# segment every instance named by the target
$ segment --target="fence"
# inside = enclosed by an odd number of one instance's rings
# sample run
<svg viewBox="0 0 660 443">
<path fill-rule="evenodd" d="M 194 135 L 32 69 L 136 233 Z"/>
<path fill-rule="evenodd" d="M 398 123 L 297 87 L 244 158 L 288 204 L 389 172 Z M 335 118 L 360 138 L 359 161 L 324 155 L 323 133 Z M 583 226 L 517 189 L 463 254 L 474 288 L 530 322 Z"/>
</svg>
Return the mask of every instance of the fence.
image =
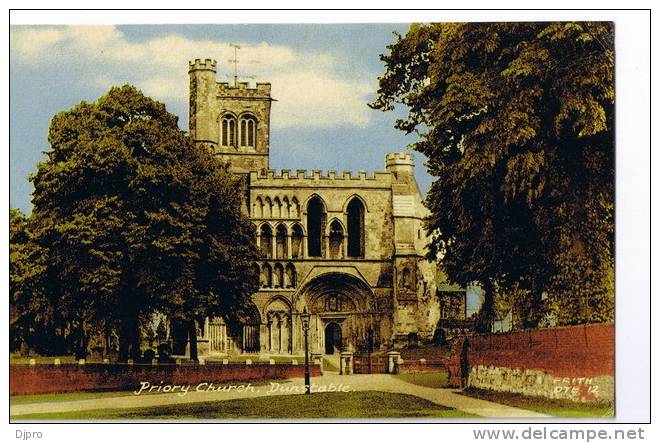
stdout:
<svg viewBox="0 0 660 443">
<path fill-rule="evenodd" d="M 418 359 L 399 359 L 394 370 L 395 373 L 408 373 L 431 372 L 437 372 L 447 370 L 448 359 L 438 359 L 434 360 Z M 355 374 L 384 373 L 388 373 L 389 356 L 371 356 L 371 367 L 369 366 L 369 355 L 356 355 L 353 359 L 353 370 Z"/>
</svg>

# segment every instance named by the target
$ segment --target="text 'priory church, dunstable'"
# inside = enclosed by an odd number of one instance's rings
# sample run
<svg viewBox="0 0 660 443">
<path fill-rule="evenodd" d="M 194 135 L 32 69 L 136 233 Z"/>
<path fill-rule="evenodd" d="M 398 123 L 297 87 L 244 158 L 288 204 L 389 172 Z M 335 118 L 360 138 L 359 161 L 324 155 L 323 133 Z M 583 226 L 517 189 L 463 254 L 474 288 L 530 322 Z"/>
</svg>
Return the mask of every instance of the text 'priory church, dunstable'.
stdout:
<svg viewBox="0 0 660 443">
<path fill-rule="evenodd" d="M 426 212 L 413 170 L 413 159 L 409 153 L 387 153 L 384 172 L 367 173 L 273 170 L 269 169 L 269 151 L 271 88 L 270 83 L 257 83 L 255 89 L 242 82 L 231 84 L 216 81 L 216 61 L 207 59 L 190 62 L 190 135 L 195 142 L 215 151 L 222 160 L 230 161 L 234 172 L 245 175 L 247 185 L 245 209 L 256 227 L 258 245 L 264 259 L 259 263 L 260 290 L 251 297 L 255 306 L 238 331 L 229 331 L 222 319 L 206 319 L 199 342 L 200 352 L 208 356 L 237 353 L 284 354 L 302 354 L 304 347 L 300 314 L 305 309 L 310 313 L 309 344 L 311 352 L 330 354 L 343 349 L 365 350 L 370 334 L 375 348 L 401 343 L 414 334 L 421 339 L 432 337 L 440 314 L 434 278 L 436 265 L 424 259 L 427 237 L 422 225 Z"/>
</svg>

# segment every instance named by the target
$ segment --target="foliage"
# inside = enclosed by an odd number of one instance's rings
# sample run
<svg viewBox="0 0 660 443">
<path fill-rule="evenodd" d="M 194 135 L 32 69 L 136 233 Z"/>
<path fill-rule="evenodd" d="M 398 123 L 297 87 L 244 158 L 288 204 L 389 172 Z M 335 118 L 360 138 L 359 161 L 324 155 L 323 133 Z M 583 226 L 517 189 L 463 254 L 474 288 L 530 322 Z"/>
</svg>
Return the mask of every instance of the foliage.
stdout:
<svg viewBox="0 0 660 443">
<path fill-rule="evenodd" d="M 452 282 L 466 285 L 477 280 L 487 292 L 483 315 L 487 324 L 493 319 L 495 289 L 527 291 L 524 327 L 536 326 L 548 311 L 560 314 L 557 318 L 561 324 L 613 320 L 614 112 L 613 23 L 520 23 L 464 23 L 412 25 L 407 34 L 388 47 L 391 53 L 381 56 L 386 68 L 373 107 L 386 111 L 401 103 L 409 109 L 407 117 L 396 122 L 396 127 L 408 133 L 417 133 L 421 140 L 412 146 L 428 158 L 428 169 L 436 178 L 426 199 L 430 210 L 427 229 L 433 236 L 429 257 L 439 257 Z"/>
<path fill-rule="evenodd" d="M 10 349 L 18 350 L 23 342 L 34 348 L 49 343 L 48 336 L 54 337 L 53 331 L 48 331 L 49 320 L 52 319 L 52 306 L 48 301 L 44 289 L 44 281 L 46 261 L 45 250 L 37 245 L 33 240 L 28 218 L 18 209 L 10 208 L 10 231 L 9 235 L 10 263 L 10 279 L 9 286 L 10 308 Z"/>
<path fill-rule="evenodd" d="M 104 322 L 120 331 L 120 351 L 126 354 L 130 347 L 135 355 L 139 352 L 139 319 L 156 312 L 192 319 L 198 315 L 226 314 L 230 318 L 247 303 L 248 296 L 256 287 L 257 278 L 250 265 L 257 256 L 252 225 L 241 212 L 241 188 L 227 167 L 206 150 L 195 147 L 189 138 L 177 125 L 177 117 L 167 112 L 164 105 L 147 97 L 132 86 L 115 87 L 94 103 L 83 102 L 53 118 L 49 132 L 48 161 L 39 164 L 37 173 L 31 179 L 35 188 L 33 195 L 35 238 L 40 246 L 49 250 L 48 270 L 58 287 L 51 295 L 59 313 L 84 333 L 90 325 Z"/>
<path fill-rule="evenodd" d="M 167 338 L 167 331 L 163 319 L 160 319 L 157 326 L 155 331 L 156 339 L 159 343 L 160 343 L 164 342 Z"/>
</svg>

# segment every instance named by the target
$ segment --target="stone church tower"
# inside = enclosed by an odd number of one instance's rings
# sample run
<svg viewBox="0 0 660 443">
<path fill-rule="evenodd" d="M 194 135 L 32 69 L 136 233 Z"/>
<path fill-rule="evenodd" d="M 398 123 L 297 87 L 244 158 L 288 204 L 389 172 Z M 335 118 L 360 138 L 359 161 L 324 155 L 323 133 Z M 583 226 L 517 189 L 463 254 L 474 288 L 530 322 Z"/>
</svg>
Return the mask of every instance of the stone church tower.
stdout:
<svg viewBox="0 0 660 443">
<path fill-rule="evenodd" d="M 247 173 L 251 171 L 268 171 L 271 98 L 271 87 L 269 83 L 257 83 L 255 88 L 249 88 L 247 83 L 242 82 L 232 86 L 228 83 L 216 82 L 216 61 L 208 59 L 202 61 L 198 59 L 189 63 L 190 90 L 189 107 L 190 135 L 195 142 L 206 145 L 226 161 L 230 161 L 236 173 Z"/>
<path fill-rule="evenodd" d="M 257 83 L 253 89 L 246 83 L 231 84 L 216 81 L 216 61 L 199 59 L 189 63 L 190 89 L 190 135 L 197 144 L 212 150 L 223 160 L 230 161 L 234 172 L 244 177 L 246 200 L 244 209 L 254 223 L 262 259 L 254 265 L 260 273 L 260 290 L 251 297 L 254 303 L 252 314 L 244 319 L 241 331 L 230 331 L 222 318 L 208 319 L 200 338 L 200 352 L 216 357 L 230 353 L 299 354 L 303 351 L 301 313 L 305 310 L 310 313 L 310 344 L 312 352 L 331 354 L 347 348 L 364 353 L 370 336 L 376 348 L 390 348 L 406 342 L 411 335 L 425 340 L 432 337 L 440 315 L 435 283 L 435 264 L 424 260 L 427 239 L 422 222 L 427 213 L 414 174 L 414 162 L 410 153 L 391 153 L 385 157 L 385 171 L 368 174 L 364 171 L 352 172 L 289 170 L 269 170 L 269 137 L 271 104 L 270 83 Z"/>
</svg>

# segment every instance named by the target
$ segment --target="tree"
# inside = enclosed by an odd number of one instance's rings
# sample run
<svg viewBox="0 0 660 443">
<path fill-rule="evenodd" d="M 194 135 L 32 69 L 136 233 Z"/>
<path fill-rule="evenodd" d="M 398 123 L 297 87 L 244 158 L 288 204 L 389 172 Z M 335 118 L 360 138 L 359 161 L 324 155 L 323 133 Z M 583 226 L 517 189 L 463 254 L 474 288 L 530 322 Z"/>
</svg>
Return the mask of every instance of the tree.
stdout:
<svg viewBox="0 0 660 443">
<path fill-rule="evenodd" d="M 140 319 L 157 312 L 186 318 L 190 323 L 204 308 L 209 311 L 232 312 L 241 308 L 258 279 L 246 261 L 257 255 L 252 224 L 239 210 L 240 188 L 226 166 L 217 161 L 211 153 L 197 147 L 177 125 L 177 117 L 167 112 L 164 105 L 145 96 L 132 86 L 115 87 L 94 103 L 83 102 L 53 118 L 49 132 L 48 160 L 40 165 L 32 179 L 35 189 L 33 196 L 35 237 L 40 245 L 49 251 L 49 267 L 57 284 L 57 310 L 85 335 L 92 324 L 102 323 L 119 331 L 121 359 L 140 356 Z M 218 287 L 214 284 L 225 277 L 207 277 L 203 284 L 196 279 L 202 267 L 209 272 L 243 276 L 243 283 Z M 203 254 L 208 250 L 231 256 L 222 263 L 213 260 L 213 254 Z M 217 227 L 228 220 L 234 223 Z"/>
<path fill-rule="evenodd" d="M 159 344 L 163 343 L 167 338 L 167 330 L 165 325 L 163 319 L 160 319 L 156 328 L 155 332 L 158 343 Z"/>
<path fill-rule="evenodd" d="M 10 207 L 10 231 L 9 235 L 10 249 L 10 280 L 9 284 L 10 306 L 10 350 L 17 350 L 23 345 L 30 347 L 36 343 L 31 343 L 30 336 L 34 334 L 35 325 L 41 320 L 37 318 L 37 307 L 40 305 L 45 308 L 43 297 L 43 291 L 41 286 L 43 269 L 43 263 L 40 252 L 35 244 L 31 240 L 27 217 L 18 209 Z M 44 313 L 48 310 L 43 308 Z"/>
<path fill-rule="evenodd" d="M 614 107 L 613 23 L 517 23 L 465 23 L 412 25 L 406 35 L 388 47 L 391 53 L 381 56 L 387 70 L 380 79 L 378 97 L 371 106 L 386 111 L 401 103 L 409 109 L 407 117 L 397 121 L 396 127 L 421 139 L 411 147 L 427 156 L 429 172 L 436 176 L 426 200 L 431 213 L 427 228 L 433 236 L 429 257 L 440 257 L 451 281 L 464 285 L 478 280 L 487 293 L 482 314 L 483 328 L 487 330 L 492 320 L 495 292 L 506 291 L 525 293 L 523 327 L 536 327 L 548 312 L 554 312 L 561 324 L 609 320 L 613 319 Z"/>
</svg>

